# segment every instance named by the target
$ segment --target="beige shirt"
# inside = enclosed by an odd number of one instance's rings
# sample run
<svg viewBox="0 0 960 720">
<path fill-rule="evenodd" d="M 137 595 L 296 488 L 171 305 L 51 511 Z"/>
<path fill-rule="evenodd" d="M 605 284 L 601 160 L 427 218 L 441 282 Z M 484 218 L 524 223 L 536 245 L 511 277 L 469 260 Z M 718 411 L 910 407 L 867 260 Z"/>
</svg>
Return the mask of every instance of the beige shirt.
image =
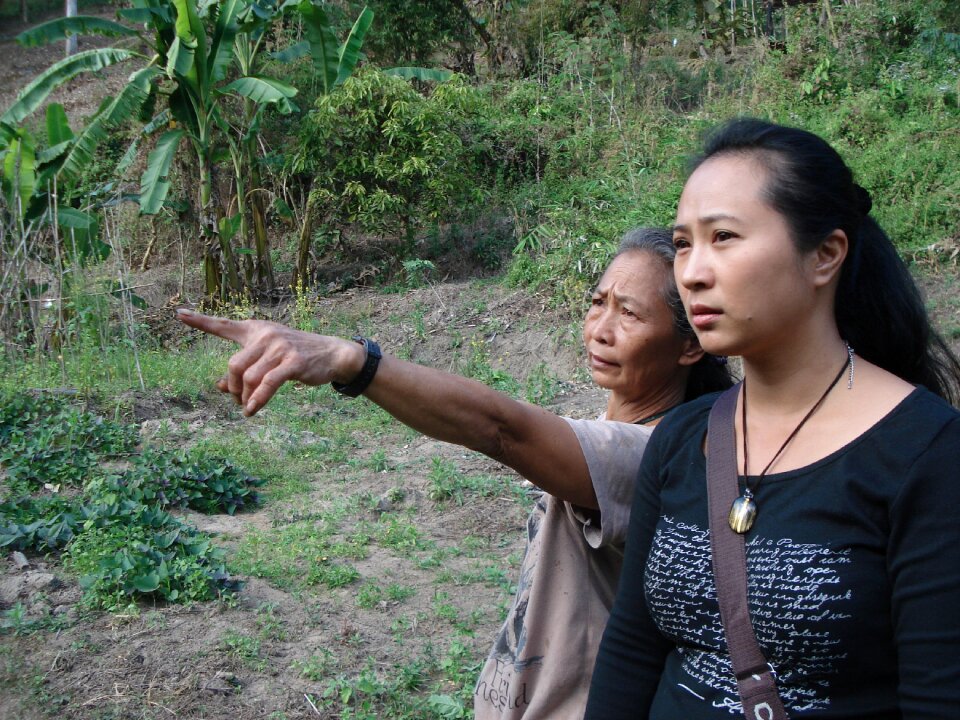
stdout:
<svg viewBox="0 0 960 720">
<path fill-rule="evenodd" d="M 585 708 L 592 670 L 601 638 L 617 588 L 634 487 L 642 455 L 653 429 L 624 423 L 567 419 L 577 436 L 587 462 L 600 508 L 600 513 L 579 509 L 546 493 L 541 494 L 527 523 L 527 545 L 514 602 L 477 682 L 474 705 L 476 719 L 579 720 Z"/>
</svg>

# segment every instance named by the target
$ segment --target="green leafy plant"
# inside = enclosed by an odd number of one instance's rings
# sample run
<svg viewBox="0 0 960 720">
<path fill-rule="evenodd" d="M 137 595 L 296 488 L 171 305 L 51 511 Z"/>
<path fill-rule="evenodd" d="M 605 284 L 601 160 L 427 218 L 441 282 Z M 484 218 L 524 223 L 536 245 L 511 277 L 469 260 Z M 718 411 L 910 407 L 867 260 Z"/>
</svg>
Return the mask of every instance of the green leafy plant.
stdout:
<svg viewBox="0 0 960 720">
<path fill-rule="evenodd" d="M 306 222 L 300 237 L 298 276 L 308 282 L 310 243 L 314 226 L 334 228 L 346 220 L 364 232 L 382 234 L 400 245 L 401 260 L 411 252 L 417 231 L 423 222 L 449 216 L 450 208 L 478 199 L 478 189 L 467 180 L 471 154 L 464 146 L 462 135 L 469 118 L 479 111 L 479 96 L 462 78 L 454 77 L 436 87 L 428 97 L 419 93 L 405 80 L 367 67 L 347 80 L 337 92 L 319 98 L 303 124 L 287 173 L 309 178 L 310 188 Z M 428 261 L 420 261 L 408 269 L 421 281 Z"/>
<path fill-rule="evenodd" d="M 86 591 L 87 602 L 96 607 L 111 609 L 128 606 L 136 597 L 151 596 L 170 602 L 191 602 L 211 599 L 221 591 L 236 588 L 236 583 L 231 583 L 224 564 L 224 551 L 214 547 L 208 537 L 161 510 L 140 505 L 128 512 L 107 518 L 92 519 L 95 525 L 76 536 L 64 553 L 65 566 L 81 576 L 81 585 Z"/>
<path fill-rule="evenodd" d="M 0 407 L 0 458 L 6 470 L 11 494 L 0 503 L 0 546 L 34 552 L 63 551 L 65 566 L 80 575 L 86 601 L 96 607 L 111 608 L 126 607 L 140 598 L 149 597 L 171 602 L 188 602 L 209 599 L 239 586 L 226 572 L 224 551 L 214 547 L 209 537 L 164 511 L 169 506 L 190 507 L 205 512 L 233 512 L 256 502 L 259 482 L 228 462 L 195 453 L 170 453 L 155 449 L 136 454 L 137 428 L 109 421 L 58 398 L 7 392 Z M 63 485 L 78 487 L 80 492 L 35 496 L 31 492 Z M 106 469 L 104 461 L 121 455 L 132 458 L 127 469 Z"/>
</svg>

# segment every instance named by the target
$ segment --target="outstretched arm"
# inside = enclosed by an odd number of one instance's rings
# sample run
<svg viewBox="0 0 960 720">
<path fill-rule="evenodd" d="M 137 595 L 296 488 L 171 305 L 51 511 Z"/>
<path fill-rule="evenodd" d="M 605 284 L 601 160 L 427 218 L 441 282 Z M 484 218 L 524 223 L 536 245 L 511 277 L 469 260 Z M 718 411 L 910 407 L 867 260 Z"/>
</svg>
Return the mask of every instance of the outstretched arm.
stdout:
<svg viewBox="0 0 960 720">
<path fill-rule="evenodd" d="M 468 447 L 507 465 L 538 486 L 560 498 L 591 509 L 598 506 L 586 461 L 574 432 L 563 419 L 539 407 L 514 400 L 475 381 L 384 355 L 374 379 L 363 394 L 403 423 L 434 438 Z M 180 310 L 176 316 L 187 325 L 238 343 L 242 348 L 230 359 L 226 376 L 217 383 L 219 389 L 234 396 L 248 417 L 262 408 L 285 382 L 291 380 L 315 386 L 331 382 L 349 383 L 360 371 L 364 362 L 364 350 L 359 344 L 338 338 L 307 333 L 268 321 L 236 321 Z"/>
</svg>

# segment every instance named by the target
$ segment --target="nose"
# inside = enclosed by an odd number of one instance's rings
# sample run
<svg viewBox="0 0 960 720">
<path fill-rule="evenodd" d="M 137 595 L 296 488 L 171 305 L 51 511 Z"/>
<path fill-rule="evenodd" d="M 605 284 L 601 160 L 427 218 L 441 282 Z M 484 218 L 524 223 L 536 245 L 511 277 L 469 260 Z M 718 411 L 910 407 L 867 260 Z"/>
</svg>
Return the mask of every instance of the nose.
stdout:
<svg viewBox="0 0 960 720">
<path fill-rule="evenodd" d="M 605 306 L 597 319 L 593 334 L 596 340 L 606 345 L 613 345 L 614 333 L 613 329 L 614 323 L 614 309 L 611 303 Z"/>
<path fill-rule="evenodd" d="M 710 247 L 701 243 L 692 243 L 690 248 L 685 252 L 677 254 L 674 265 L 675 277 L 678 286 L 689 290 L 708 286 L 712 282 L 713 274 L 712 265 L 710 257 Z"/>
</svg>

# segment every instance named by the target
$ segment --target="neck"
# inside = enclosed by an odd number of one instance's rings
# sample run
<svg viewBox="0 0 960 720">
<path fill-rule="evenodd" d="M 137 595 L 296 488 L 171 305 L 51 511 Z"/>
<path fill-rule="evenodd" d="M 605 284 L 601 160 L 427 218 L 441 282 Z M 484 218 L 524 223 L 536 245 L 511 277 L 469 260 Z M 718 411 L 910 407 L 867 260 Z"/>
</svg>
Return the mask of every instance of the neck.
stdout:
<svg viewBox="0 0 960 720">
<path fill-rule="evenodd" d="M 630 423 L 666 411 L 683 402 L 685 391 L 686 374 L 681 385 L 664 387 L 653 393 L 648 393 L 640 397 L 627 398 L 615 391 L 611 391 L 606 410 L 606 420 Z"/>
<path fill-rule="evenodd" d="M 787 415 L 805 409 L 822 392 L 825 385 L 834 375 L 846 359 L 846 346 L 835 327 L 830 332 L 823 334 L 815 341 L 796 342 L 770 351 L 743 357 L 744 376 L 749 386 L 751 411 L 770 412 L 779 415 Z"/>
</svg>

